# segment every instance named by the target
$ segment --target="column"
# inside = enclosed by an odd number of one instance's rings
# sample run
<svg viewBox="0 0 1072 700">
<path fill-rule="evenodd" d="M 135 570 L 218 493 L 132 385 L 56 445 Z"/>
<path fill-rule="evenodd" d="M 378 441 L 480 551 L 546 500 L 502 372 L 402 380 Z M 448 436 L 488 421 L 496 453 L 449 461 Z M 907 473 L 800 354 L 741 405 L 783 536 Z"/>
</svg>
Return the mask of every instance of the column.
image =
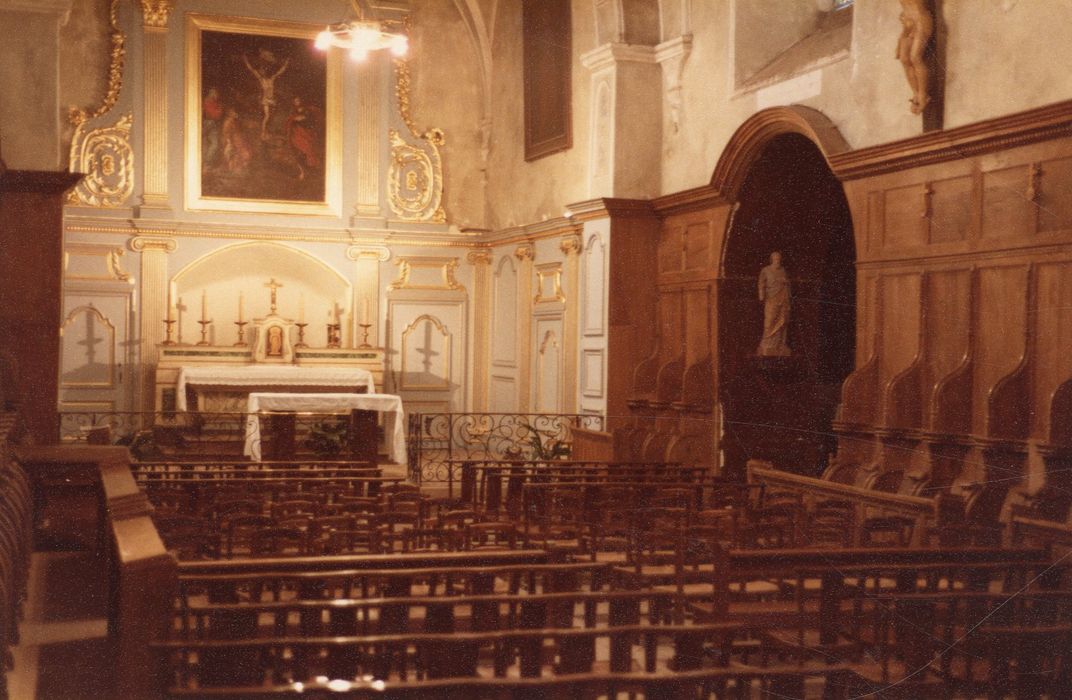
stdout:
<svg viewBox="0 0 1072 700">
<path fill-rule="evenodd" d="M 347 251 L 347 257 L 354 262 L 354 296 L 353 303 L 355 323 L 370 323 L 368 341 L 369 345 L 375 348 L 381 347 L 380 340 L 380 263 L 390 259 L 390 251 L 385 246 L 351 246 Z M 354 337 L 354 346 L 361 345 L 363 338 L 363 329 L 357 326 Z M 368 304 L 368 320 L 363 319 L 366 299 Z"/>
<path fill-rule="evenodd" d="M 560 249 L 565 256 L 563 267 L 563 292 L 566 298 L 563 316 L 563 366 L 562 379 L 564 390 L 562 396 L 562 409 L 564 413 L 576 413 L 578 408 L 579 380 L 578 370 L 579 358 L 580 310 L 579 305 L 580 291 L 579 278 L 579 254 L 582 247 L 580 233 L 572 233 L 563 237 L 560 242 Z"/>
<path fill-rule="evenodd" d="M 380 151 L 384 136 L 381 123 L 381 100 L 383 66 L 381 57 L 370 57 L 370 59 L 358 66 L 359 109 L 358 113 L 357 198 L 355 213 L 356 217 L 382 217 L 382 212 L 380 205 Z"/>
<path fill-rule="evenodd" d="M 139 314 L 140 322 L 140 386 L 142 411 L 155 411 L 155 370 L 157 362 L 157 347 L 165 338 L 164 320 L 166 315 L 168 282 L 167 255 L 176 249 L 176 242 L 172 237 L 137 235 L 129 241 L 130 250 L 141 254 Z"/>
<path fill-rule="evenodd" d="M 534 247 L 530 244 L 525 244 L 518 247 L 514 254 L 518 261 L 517 356 L 518 367 L 517 384 L 517 411 L 523 413 L 529 412 L 531 406 L 532 344 L 533 272 Z"/>
<path fill-rule="evenodd" d="M 487 412 L 488 406 L 490 375 L 490 332 L 491 310 L 490 270 L 491 256 L 489 250 L 475 250 L 468 253 L 467 261 L 474 266 L 473 299 L 473 345 L 472 412 Z"/>
<path fill-rule="evenodd" d="M 142 190 L 142 208 L 147 209 L 169 209 L 167 176 L 168 166 L 168 102 L 166 64 L 166 47 L 168 15 L 173 6 L 172 0 L 141 0 L 144 32 L 143 44 L 144 78 L 144 117 L 143 121 L 144 159 Z"/>
</svg>

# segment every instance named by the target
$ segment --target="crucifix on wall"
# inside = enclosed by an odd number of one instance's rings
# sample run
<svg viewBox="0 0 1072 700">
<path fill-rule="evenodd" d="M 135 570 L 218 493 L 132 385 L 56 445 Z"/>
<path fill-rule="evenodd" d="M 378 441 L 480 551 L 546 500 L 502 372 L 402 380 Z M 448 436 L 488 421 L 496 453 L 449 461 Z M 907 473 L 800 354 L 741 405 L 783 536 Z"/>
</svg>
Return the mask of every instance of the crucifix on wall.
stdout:
<svg viewBox="0 0 1072 700">
<path fill-rule="evenodd" d="M 432 347 L 433 338 L 432 333 L 432 322 L 426 322 L 425 325 L 424 343 L 423 347 L 419 347 L 414 351 L 422 356 L 422 363 L 425 374 L 430 377 L 432 374 L 432 364 L 433 358 L 439 355 Z"/>
<path fill-rule="evenodd" d="M 277 309 L 277 289 L 282 287 L 284 285 L 275 281 L 273 277 L 264 286 L 270 288 L 270 310 L 271 314 L 275 314 Z"/>
</svg>

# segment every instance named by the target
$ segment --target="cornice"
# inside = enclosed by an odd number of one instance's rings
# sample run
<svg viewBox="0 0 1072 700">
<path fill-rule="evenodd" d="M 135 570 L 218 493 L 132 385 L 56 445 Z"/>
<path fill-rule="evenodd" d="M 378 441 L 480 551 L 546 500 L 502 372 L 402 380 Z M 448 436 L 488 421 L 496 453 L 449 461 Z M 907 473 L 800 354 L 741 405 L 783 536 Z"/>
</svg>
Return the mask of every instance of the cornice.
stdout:
<svg viewBox="0 0 1072 700">
<path fill-rule="evenodd" d="M 955 160 L 990 152 L 1044 141 L 1072 134 L 1072 100 L 1006 116 L 853 151 L 830 155 L 828 159 L 835 174 L 840 180 L 850 180 Z"/>
<path fill-rule="evenodd" d="M 698 187 L 662 196 L 651 201 L 651 206 L 654 212 L 661 216 L 674 215 L 729 204 L 713 186 L 707 184 Z"/>
<path fill-rule="evenodd" d="M 688 56 L 691 52 L 693 42 L 693 38 L 692 34 L 685 34 L 655 45 L 655 59 L 658 63 L 662 63 L 667 60 L 681 56 Z"/>
<path fill-rule="evenodd" d="M 596 72 L 625 62 L 649 64 L 656 64 L 656 50 L 653 46 L 618 43 L 614 42 L 605 44 L 581 55 L 580 60 L 581 64 L 590 71 Z"/>
</svg>

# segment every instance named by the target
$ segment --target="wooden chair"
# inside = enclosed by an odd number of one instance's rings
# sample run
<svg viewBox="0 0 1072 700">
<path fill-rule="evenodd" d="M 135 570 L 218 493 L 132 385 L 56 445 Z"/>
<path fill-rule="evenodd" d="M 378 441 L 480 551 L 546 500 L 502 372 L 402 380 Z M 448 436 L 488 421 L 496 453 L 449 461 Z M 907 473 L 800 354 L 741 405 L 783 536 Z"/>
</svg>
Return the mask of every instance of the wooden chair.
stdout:
<svg viewBox="0 0 1072 700">
<path fill-rule="evenodd" d="M 910 518 L 899 516 L 882 516 L 866 519 L 861 526 L 860 540 L 861 546 L 888 546 L 907 547 L 912 541 L 916 522 Z"/>
<path fill-rule="evenodd" d="M 249 543 L 250 556 L 254 557 L 267 556 L 303 556 L 308 554 L 308 539 L 305 532 L 297 528 L 276 526 L 255 531 L 251 534 Z"/>
</svg>

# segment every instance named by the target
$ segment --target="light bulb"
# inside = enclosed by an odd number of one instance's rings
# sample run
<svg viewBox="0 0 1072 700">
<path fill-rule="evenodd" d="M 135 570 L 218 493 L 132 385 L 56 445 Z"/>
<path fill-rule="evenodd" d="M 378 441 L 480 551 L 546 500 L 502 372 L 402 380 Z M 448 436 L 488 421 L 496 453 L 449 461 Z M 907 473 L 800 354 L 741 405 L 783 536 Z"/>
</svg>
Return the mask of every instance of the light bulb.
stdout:
<svg viewBox="0 0 1072 700">
<path fill-rule="evenodd" d="M 390 52 L 397 57 L 405 56 L 408 50 L 408 38 L 404 35 L 396 35 L 391 40 Z"/>
<path fill-rule="evenodd" d="M 365 47 L 355 43 L 350 50 L 350 57 L 355 62 L 362 62 L 367 59 L 369 52 Z"/>
<path fill-rule="evenodd" d="M 326 29 L 317 34 L 314 44 L 317 49 L 322 50 L 327 50 L 332 45 L 333 39 L 333 33 Z"/>
</svg>

